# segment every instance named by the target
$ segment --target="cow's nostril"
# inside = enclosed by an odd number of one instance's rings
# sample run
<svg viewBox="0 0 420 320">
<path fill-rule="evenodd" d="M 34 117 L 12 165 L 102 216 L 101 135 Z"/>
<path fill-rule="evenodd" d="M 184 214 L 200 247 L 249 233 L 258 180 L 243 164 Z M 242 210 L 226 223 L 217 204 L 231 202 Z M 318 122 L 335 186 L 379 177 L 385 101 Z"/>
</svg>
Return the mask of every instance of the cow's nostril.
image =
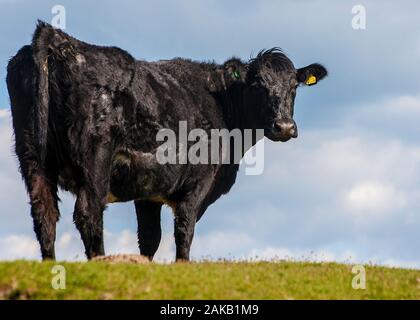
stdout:
<svg viewBox="0 0 420 320">
<path fill-rule="evenodd" d="M 274 122 L 272 126 L 273 126 L 273 130 L 276 131 L 280 132 L 281 131 L 281 127 L 279 122 Z"/>
<path fill-rule="evenodd" d="M 295 129 L 293 128 L 291 128 L 289 132 L 291 136 L 294 136 L 295 134 Z"/>
<path fill-rule="evenodd" d="M 275 124 L 276 129 L 280 132 L 280 134 L 285 136 L 292 137 L 297 137 L 297 129 L 295 124 L 294 121 L 290 122 L 291 121 L 277 121 Z"/>
</svg>

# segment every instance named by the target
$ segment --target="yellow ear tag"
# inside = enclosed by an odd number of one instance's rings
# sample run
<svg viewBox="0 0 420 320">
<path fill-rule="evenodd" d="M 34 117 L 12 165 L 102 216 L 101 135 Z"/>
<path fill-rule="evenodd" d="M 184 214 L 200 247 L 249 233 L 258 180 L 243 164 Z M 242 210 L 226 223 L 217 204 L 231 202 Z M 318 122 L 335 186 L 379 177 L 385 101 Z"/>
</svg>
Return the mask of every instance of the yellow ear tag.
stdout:
<svg viewBox="0 0 420 320">
<path fill-rule="evenodd" d="M 305 85 L 312 85 L 317 83 L 317 79 L 314 75 L 310 75 L 307 79 L 305 83 L 307 84 Z"/>
</svg>

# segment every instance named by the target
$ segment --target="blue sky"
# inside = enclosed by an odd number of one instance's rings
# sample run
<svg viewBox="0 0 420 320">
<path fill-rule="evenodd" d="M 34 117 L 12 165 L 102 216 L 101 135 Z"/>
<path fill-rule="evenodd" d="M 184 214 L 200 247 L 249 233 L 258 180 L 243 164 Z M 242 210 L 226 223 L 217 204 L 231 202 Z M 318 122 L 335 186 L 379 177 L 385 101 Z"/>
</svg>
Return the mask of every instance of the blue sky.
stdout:
<svg viewBox="0 0 420 320">
<path fill-rule="evenodd" d="M 330 76 L 315 87 L 299 89 L 295 106 L 300 138 L 284 144 L 265 141 L 265 173 L 260 176 L 245 176 L 242 171 L 232 191 L 210 207 L 198 225 L 192 251 L 194 257 L 210 256 L 214 258 L 285 257 L 341 261 L 370 262 L 420 268 L 420 145 L 418 141 L 420 130 L 420 75 L 416 70 L 420 63 L 420 37 L 415 27 L 419 19 L 420 5 L 418 1 L 332 1 L 319 0 L 309 1 L 162 1 L 41 1 L 0 0 L 0 206 L 0 258 L 7 259 L 19 257 L 39 258 L 39 251 L 33 235 L 27 197 L 17 170 L 12 148 L 8 97 L 4 79 L 7 61 L 23 45 L 29 43 L 38 18 L 51 22 L 53 5 L 60 4 L 66 8 L 66 32 L 82 40 L 96 44 L 120 46 L 139 59 L 153 60 L 173 58 L 177 56 L 221 62 L 233 55 L 246 59 L 263 48 L 280 46 L 298 67 L 321 61 L 329 70 Z M 133 205 L 129 203 L 110 206 L 105 215 L 106 239 L 105 245 L 108 252 L 136 252 L 136 222 Z M 57 257 L 64 259 L 83 258 L 82 244 L 71 220 L 74 200 L 71 195 L 62 194 L 63 199 L 57 244 Z M 173 258 L 172 215 L 167 209 L 163 212 L 164 238 L 159 253 L 160 260 Z M 353 30 L 351 8 L 356 4 L 365 5 L 367 13 L 366 30 Z"/>
</svg>

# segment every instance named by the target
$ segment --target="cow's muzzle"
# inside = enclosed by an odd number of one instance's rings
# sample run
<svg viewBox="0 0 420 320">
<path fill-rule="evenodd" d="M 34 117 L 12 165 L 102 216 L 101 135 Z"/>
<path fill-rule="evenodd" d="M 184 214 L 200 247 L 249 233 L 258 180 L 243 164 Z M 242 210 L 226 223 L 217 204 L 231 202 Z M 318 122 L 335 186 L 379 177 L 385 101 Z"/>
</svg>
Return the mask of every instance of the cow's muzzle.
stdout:
<svg viewBox="0 0 420 320">
<path fill-rule="evenodd" d="M 298 130 L 296 124 L 294 120 L 275 120 L 273 123 L 272 128 L 268 129 L 266 133 L 267 138 L 274 141 L 280 141 L 285 142 L 291 139 L 292 138 L 297 138 L 298 136 Z"/>
</svg>

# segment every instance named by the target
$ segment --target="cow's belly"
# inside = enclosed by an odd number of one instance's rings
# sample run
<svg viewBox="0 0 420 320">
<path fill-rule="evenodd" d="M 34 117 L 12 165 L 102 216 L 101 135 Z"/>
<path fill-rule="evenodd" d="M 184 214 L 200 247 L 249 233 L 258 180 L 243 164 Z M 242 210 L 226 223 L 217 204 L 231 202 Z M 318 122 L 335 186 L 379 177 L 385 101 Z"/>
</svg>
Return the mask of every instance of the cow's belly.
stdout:
<svg viewBox="0 0 420 320">
<path fill-rule="evenodd" d="M 74 171 L 69 168 L 62 168 L 59 172 L 58 180 L 58 184 L 61 189 L 65 191 L 71 192 L 72 194 L 77 195 L 79 191 L 80 181 L 78 181 L 74 178 L 77 176 Z"/>
<path fill-rule="evenodd" d="M 169 165 L 168 166 L 157 164 L 153 154 L 145 154 L 138 152 L 125 152 L 117 154 L 114 158 L 111 172 L 110 183 L 110 191 L 108 195 L 108 203 L 117 202 L 125 202 L 135 200 L 147 200 L 159 202 L 167 204 L 173 207 L 174 203 L 170 199 L 171 195 L 177 188 L 182 174 L 185 169 L 181 168 L 173 168 L 179 166 Z"/>
</svg>

